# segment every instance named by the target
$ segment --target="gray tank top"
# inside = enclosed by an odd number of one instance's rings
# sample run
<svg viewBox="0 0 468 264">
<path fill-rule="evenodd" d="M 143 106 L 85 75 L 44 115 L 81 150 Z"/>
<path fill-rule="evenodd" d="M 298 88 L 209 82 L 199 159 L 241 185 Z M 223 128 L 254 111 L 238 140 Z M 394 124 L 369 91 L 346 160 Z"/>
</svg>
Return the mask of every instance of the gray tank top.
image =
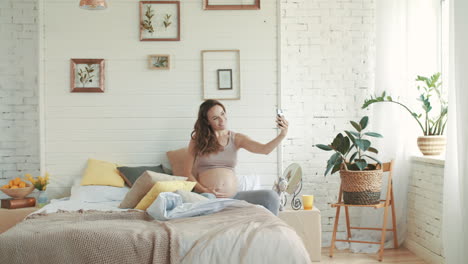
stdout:
<svg viewBox="0 0 468 264">
<path fill-rule="evenodd" d="M 209 154 L 201 156 L 197 156 L 194 163 L 194 172 L 196 173 L 195 177 L 198 177 L 199 174 L 209 169 L 218 168 L 225 168 L 230 169 L 234 171 L 235 167 L 237 163 L 237 153 L 238 149 L 235 145 L 234 141 L 235 137 L 235 133 L 233 131 L 229 131 L 229 136 L 227 145 L 225 146 L 223 150 L 216 153 Z"/>
</svg>

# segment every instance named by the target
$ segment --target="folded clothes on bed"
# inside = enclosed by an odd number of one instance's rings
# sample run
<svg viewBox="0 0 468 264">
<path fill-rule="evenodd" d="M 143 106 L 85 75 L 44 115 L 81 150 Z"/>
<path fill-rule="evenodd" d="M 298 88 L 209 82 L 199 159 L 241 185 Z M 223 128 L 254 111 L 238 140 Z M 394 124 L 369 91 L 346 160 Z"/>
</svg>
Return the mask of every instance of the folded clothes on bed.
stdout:
<svg viewBox="0 0 468 264">
<path fill-rule="evenodd" d="M 181 218 L 198 216 L 216 213 L 227 207 L 243 207 L 247 205 L 246 202 L 233 199 L 211 199 L 190 203 L 184 203 L 181 195 L 170 192 L 162 192 L 147 210 L 148 214 L 154 218 L 161 221 L 165 221 L 173 219 Z"/>
</svg>

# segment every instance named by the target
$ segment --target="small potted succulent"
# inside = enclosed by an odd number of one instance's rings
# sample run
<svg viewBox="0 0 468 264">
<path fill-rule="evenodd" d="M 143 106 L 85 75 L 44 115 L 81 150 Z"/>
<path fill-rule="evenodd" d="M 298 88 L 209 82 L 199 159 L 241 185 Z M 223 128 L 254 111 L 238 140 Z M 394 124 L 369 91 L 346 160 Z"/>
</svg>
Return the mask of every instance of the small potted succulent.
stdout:
<svg viewBox="0 0 468 264">
<path fill-rule="evenodd" d="M 441 89 L 440 73 L 436 73 L 430 77 L 417 76 L 416 81 L 422 83 L 422 86 L 418 85 L 417 88 L 420 93 L 419 97 L 417 99 L 421 102 L 421 106 L 424 112 L 418 114 L 402 103 L 394 100 L 384 91 L 381 96 L 377 96 L 366 99 L 361 108 L 366 108 L 372 104 L 377 103 L 393 103 L 399 105 L 408 111 L 418 124 L 421 129 L 423 136 L 418 137 L 417 142 L 419 148 L 423 155 L 439 155 L 444 151 L 446 143 L 446 138 L 443 136 L 446 125 L 448 114 L 448 105 L 447 101 L 443 95 Z M 433 95 L 436 95 L 440 109 L 440 111 L 434 115 L 430 116 L 434 103 Z"/>
<path fill-rule="evenodd" d="M 367 126 L 369 118 L 365 115 L 359 122 L 349 121 L 356 131 L 345 131 L 346 136 L 340 133 L 335 137 L 331 144 L 317 144 L 316 147 L 326 151 L 332 151 L 334 152 L 327 162 L 327 166 L 324 175 L 326 176 L 329 172 L 333 173 L 340 171 L 343 193 L 343 199 L 345 204 L 378 204 L 380 201 L 380 193 L 382 185 L 382 173 L 381 162 L 376 158 L 370 155 L 369 152 L 378 154 L 378 150 L 370 146 L 372 142 L 365 138 L 370 137 L 382 138 L 381 134 L 373 132 L 363 132 Z M 368 163 L 369 159 L 377 163 Z"/>
</svg>

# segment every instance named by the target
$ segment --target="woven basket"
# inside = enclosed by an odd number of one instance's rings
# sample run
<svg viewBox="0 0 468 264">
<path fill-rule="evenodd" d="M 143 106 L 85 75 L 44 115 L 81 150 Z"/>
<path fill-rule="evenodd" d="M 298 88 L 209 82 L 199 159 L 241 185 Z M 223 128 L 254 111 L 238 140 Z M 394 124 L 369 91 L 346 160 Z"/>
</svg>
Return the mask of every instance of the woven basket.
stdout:
<svg viewBox="0 0 468 264">
<path fill-rule="evenodd" d="M 446 142 L 446 137 L 444 136 L 422 136 L 418 137 L 417 142 L 419 148 L 423 155 L 439 155 L 445 150 Z"/>
<path fill-rule="evenodd" d="M 380 196 L 382 185 L 382 180 L 383 172 L 380 166 L 378 165 L 378 170 L 351 171 L 347 170 L 345 166 L 340 170 L 340 174 L 342 185 L 343 195 L 343 199 L 345 204 L 365 205 L 374 204 L 378 204 L 380 201 Z"/>
</svg>

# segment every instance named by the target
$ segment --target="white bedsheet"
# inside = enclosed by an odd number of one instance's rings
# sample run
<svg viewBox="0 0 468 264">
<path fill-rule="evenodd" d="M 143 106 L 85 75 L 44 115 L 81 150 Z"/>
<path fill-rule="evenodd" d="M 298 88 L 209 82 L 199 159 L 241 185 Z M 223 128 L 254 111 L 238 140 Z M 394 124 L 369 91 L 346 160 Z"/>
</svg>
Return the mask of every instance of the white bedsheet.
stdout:
<svg viewBox="0 0 468 264">
<path fill-rule="evenodd" d="M 67 198 L 62 199 L 57 199 L 51 200 L 51 202 L 42 208 L 32 213 L 32 214 L 43 213 L 52 213 L 56 212 L 60 210 L 67 211 L 89 210 L 106 211 L 126 211 L 130 209 L 122 209 L 118 207 L 121 201 L 102 202 L 98 203 L 92 203 L 84 202 L 77 200 L 71 200 Z"/>
</svg>

